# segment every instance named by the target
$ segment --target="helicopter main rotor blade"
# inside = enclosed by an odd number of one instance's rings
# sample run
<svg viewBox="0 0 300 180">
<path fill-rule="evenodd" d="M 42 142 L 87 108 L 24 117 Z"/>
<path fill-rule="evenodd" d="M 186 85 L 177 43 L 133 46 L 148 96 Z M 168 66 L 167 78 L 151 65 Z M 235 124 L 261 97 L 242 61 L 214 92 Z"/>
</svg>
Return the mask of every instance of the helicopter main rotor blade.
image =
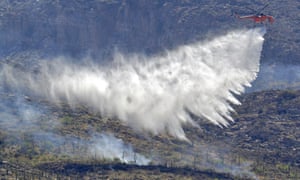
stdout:
<svg viewBox="0 0 300 180">
<path fill-rule="evenodd" d="M 257 10 L 257 14 L 259 14 L 268 6 L 270 5 L 268 4 L 265 5 L 265 6 L 258 11 Z"/>
<path fill-rule="evenodd" d="M 254 9 L 249 7 L 244 7 L 247 9 L 251 10 L 253 12 L 251 13 L 256 13 L 258 11 Z"/>
</svg>

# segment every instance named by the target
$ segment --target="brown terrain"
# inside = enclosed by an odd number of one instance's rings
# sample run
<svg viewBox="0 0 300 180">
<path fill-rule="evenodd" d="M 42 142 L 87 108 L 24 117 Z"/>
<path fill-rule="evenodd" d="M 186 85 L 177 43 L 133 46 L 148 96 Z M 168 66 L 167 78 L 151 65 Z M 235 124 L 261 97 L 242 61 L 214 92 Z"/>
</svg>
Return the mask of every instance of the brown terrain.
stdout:
<svg viewBox="0 0 300 180">
<path fill-rule="evenodd" d="M 296 0 L 284 1 L 274 0 L 264 12 L 275 17 L 277 21 L 272 25 L 268 25 L 261 60 L 262 68 L 254 87 L 251 91 L 279 87 L 283 90 L 267 90 L 249 93 L 239 96 L 242 105 L 233 107 L 237 111 L 231 114 L 235 121 L 225 128 L 215 126 L 201 119 L 196 119 L 201 127 L 184 126 L 189 142 L 177 140 L 167 134 L 157 135 L 134 131 L 117 119 L 104 117 L 81 105 L 72 108 L 65 104 L 54 104 L 21 92 L 13 93 L 0 86 L 0 111 L 1 118 L 0 135 L 0 179 L 150 179 L 300 179 L 300 91 L 295 89 L 299 88 L 300 41 L 299 16 L 300 2 Z M 230 16 L 232 11 L 245 15 L 254 13 L 247 8 L 258 9 L 266 4 L 266 1 L 258 0 L 248 2 L 237 0 L 222 2 L 217 1 L 179 0 L 138 0 L 74 0 L 70 1 L 56 0 L 29 0 L 25 1 L 12 0 L 8 1 L 0 1 L 0 66 L 7 64 L 26 70 L 34 71 L 40 59 L 60 56 L 71 57 L 78 60 L 88 55 L 101 62 L 110 58 L 115 51 L 125 53 L 142 53 L 148 55 L 158 54 L 167 49 L 174 49 L 178 46 L 213 37 L 237 28 L 253 27 L 252 23 L 238 21 Z M 88 144 L 81 143 L 89 140 L 94 132 L 111 133 L 133 147 L 134 151 L 143 155 L 151 160 L 150 165 L 140 166 L 134 162 L 122 163 L 122 159 L 110 160 L 87 154 Z M 17 118 L 19 115 L 17 111 L 5 112 L 6 107 L 13 109 L 21 108 L 13 102 L 17 99 L 43 113 L 40 119 L 29 125 Z M 286 66 L 293 67 L 286 70 Z"/>
<path fill-rule="evenodd" d="M 136 151 L 148 157 L 152 157 L 150 166 L 141 166 L 121 163 L 117 159 L 113 161 L 82 156 L 77 152 L 84 151 L 82 147 L 74 145 L 70 142 L 59 146 L 52 144 L 52 149 L 45 149 L 45 145 L 40 145 L 33 140 L 29 132 L 22 134 L 23 144 L 12 137 L 6 137 L 10 134 L 2 130 L 0 135 L 2 170 L 3 177 L 30 176 L 31 172 L 37 172 L 39 176 L 46 178 L 45 176 L 66 178 L 71 177 L 89 178 L 98 177 L 123 179 L 122 177 L 146 179 L 159 178 L 179 179 L 186 178 L 198 179 L 202 177 L 206 179 L 239 179 L 250 178 L 271 179 L 275 177 L 279 179 L 299 179 L 299 165 L 300 161 L 299 146 L 299 119 L 300 91 L 277 91 L 273 90 L 247 94 L 239 98 L 243 104 L 237 107 L 234 116 L 235 121 L 227 128 L 220 128 L 205 122 L 200 123 L 201 128 L 185 127 L 190 143 L 177 140 L 167 135 L 156 136 L 149 134 L 142 135 L 121 124 L 119 120 L 108 119 L 89 112 L 83 106 L 72 109 L 65 105 L 59 106 L 51 106 L 53 113 L 60 117 L 61 126 L 56 127 L 55 131 L 64 136 L 72 136 L 78 138 L 88 138 L 91 126 L 99 132 L 112 132 L 119 138 L 133 145 Z M 79 156 L 69 156 L 62 153 L 68 149 Z M 41 102 L 41 106 L 48 103 Z"/>
</svg>

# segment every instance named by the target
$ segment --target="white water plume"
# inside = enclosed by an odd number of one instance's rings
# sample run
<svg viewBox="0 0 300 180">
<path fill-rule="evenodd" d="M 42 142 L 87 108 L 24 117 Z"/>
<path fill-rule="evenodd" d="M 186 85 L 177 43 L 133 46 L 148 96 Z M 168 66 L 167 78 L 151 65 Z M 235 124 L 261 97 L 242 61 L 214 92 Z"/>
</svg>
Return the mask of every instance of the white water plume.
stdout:
<svg viewBox="0 0 300 180">
<path fill-rule="evenodd" d="M 130 126 L 138 130 L 146 130 L 155 134 L 166 132 L 181 139 L 187 139 L 181 125 L 188 123 L 198 125 L 190 116 L 192 114 L 199 118 L 206 119 L 219 126 L 228 126 L 228 120 L 233 121 L 229 114 L 233 110 L 230 104 L 240 104 L 233 94 L 239 94 L 244 91 L 245 86 L 250 86 L 250 82 L 254 80 L 258 71 L 263 42 L 264 28 L 256 28 L 248 30 L 238 30 L 230 32 L 226 35 L 217 37 L 210 41 L 196 43 L 179 47 L 163 54 L 151 57 L 146 57 L 142 55 L 133 55 L 127 56 L 120 54 L 116 54 L 111 64 L 103 66 L 93 64 L 82 66 L 66 63 L 62 58 L 42 63 L 39 74 L 27 73 L 18 73 L 12 69 L 6 68 L 2 72 L 6 81 L 15 87 L 26 88 L 54 102 L 65 101 L 71 105 L 78 104 L 86 105 L 105 116 L 116 117 Z"/>
</svg>

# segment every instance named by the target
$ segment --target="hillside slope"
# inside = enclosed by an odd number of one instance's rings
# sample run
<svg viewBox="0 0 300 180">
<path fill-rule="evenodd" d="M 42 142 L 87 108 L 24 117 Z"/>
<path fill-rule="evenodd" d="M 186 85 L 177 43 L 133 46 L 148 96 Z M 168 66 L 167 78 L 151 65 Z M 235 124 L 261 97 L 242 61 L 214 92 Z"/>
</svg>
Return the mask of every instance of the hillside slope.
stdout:
<svg viewBox="0 0 300 180">
<path fill-rule="evenodd" d="M 43 171 L 57 173 L 61 176 L 70 175 L 81 167 L 87 170 L 76 175 L 79 176 L 94 176 L 94 170 L 87 168 L 100 169 L 108 176 L 121 178 L 127 172 L 121 169 L 128 168 L 145 175 L 149 173 L 158 175 L 157 171 L 165 172 L 173 177 L 176 167 L 187 167 L 204 171 L 214 171 L 232 174 L 235 179 L 246 177 L 252 178 L 269 179 L 273 177 L 283 179 L 300 177 L 299 170 L 299 143 L 300 135 L 298 130 L 300 114 L 299 110 L 300 100 L 300 91 L 266 91 L 264 92 L 248 94 L 240 98 L 244 105 L 238 107 L 234 122 L 227 128 L 220 128 L 205 122 L 200 122 L 200 128 L 185 127 L 190 143 L 179 141 L 167 135 L 154 136 L 149 134 L 140 134 L 123 125 L 117 120 L 108 119 L 89 112 L 82 106 L 72 110 L 69 106 L 51 107 L 54 115 L 61 117 L 62 126 L 56 127 L 56 133 L 66 137 L 76 137 L 75 141 L 71 139 L 62 144 L 57 144 L 50 138 L 57 138 L 52 135 L 41 142 L 35 140 L 34 130 L 25 133 L 18 138 L 8 135 L 11 133 L 1 130 L 1 158 L 10 162 L 26 163 L 31 166 L 37 166 Z M 102 133 L 109 132 L 126 142 L 133 145 L 136 151 L 150 157 L 154 167 L 139 167 L 120 165 L 118 160 L 112 162 L 97 158 L 92 155 L 86 155 L 85 147 L 81 147 L 79 139 L 90 137 L 91 127 Z M 190 174 L 192 169 L 178 169 L 181 175 L 177 178 L 202 176 L 200 172 Z M 119 171 L 111 172 L 104 164 L 109 163 Z M 224 174 L 211 174 L 206 177 L 224 176 L 231 177 Z M 42 123 L 40 129 L 50 130 Z M 24 143 L 18 142 L 20 137 Z M 162 172 L 161 176 L 167 175 Z"/>
<path fill-rule="evenodd" d="M 149 54 L 176 47 L 183 44 L 195 41 L 218 34 L 223 33 L 230 29 L 240 28 L 244 26 L 252 27 L 253 23 L 240 21 L 230 16 L 232 10 L 242 14 L 251 14 L 247 8 L 258 9 L 264 5 L 263 1 L 244 2 L 239 0 L 222 2 L 212 1 L 198 1 L 194 0 L 180 1 L 167 0 L 161 1 L 156 0 L 151 2 L 143 0 L 139 1 L 126 0 L 120 1 L 100 1 L 96 0 L 84 1 L 55 1 L 47 0 L 41 1 L 31 0 L 24 2 L 15 0 L 11 1 L 2 1 L 0 5 L 1 11 L 0 23 L 1 54 L 6 55 L 13 52 L 27 50 L 38 50 L 46 54 L 56 54 L 83 55 L 87 53 L 104 55 L 111 52 L 116 48 L 125 52 L 144 52 Z M 274 15 L 276 22 L 272 25 L 267 25 L 269 32 L 266 37 L 266 42 L 262 58 L 262 63 L 300 64 L 299 48 L 300 38 L 299 14 L 300 2 L 295 0 L 284 2 L 278 0 L 271 3 L 264 13 Z"/>
</svg>

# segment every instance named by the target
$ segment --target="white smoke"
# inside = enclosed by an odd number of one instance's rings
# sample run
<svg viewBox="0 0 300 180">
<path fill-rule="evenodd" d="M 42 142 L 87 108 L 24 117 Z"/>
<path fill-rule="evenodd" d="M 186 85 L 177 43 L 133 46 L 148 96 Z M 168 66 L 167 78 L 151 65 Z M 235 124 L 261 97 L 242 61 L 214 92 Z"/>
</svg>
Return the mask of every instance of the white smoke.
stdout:
<svg viewBox="0 0 300 180">
<path fill-rule="evenodd" d="M 43 115 L 47 110 L 42 107 L 38 107 L 38 106 L 28 102 L 24 99 L 27 98 L 18 94 L 9 95 L 5 94 L 0 94 L 1 98 L 0 107 L 0 130 L 1 130 L 12 133 L 16 135 L 17 134 L 34 130 L 39 129 L 39 125 L 43 116 Z M 53 120 L 47 119 L 47 125 L 50 127 L 54 125 L 55 124 Z"/>
<path fill-rule="evenodd" d="M 117 138 L 111 135 L 107 134 L 102 134 L 100 135 L 94 136 L 89 147 L 90 154 L 89 152 L 89 154 L 94 156 L 97 158 L 101 158 L 110 159 L 112 160 L 116 158 L 125 163 L 130 163 L 140 165 L 147 165 L 150 163 L 150 159 L 148 159 L 142 155 L 133 151 L 133 149 L 131 145 L 126 145 L 121 139 L 117 139 Z"/>
<path fill-rule="evenodd" d="M 300 89 L 300 67 L 299 65 L 279 64 L 262 64 L 260 67 L 260 71 L 257 79 L 253 85 L 253 88 L 250 89 L 250 91 L 260 91 L 268 89 Z"/>
<path fill-rule="evenodd" d="M 110 160 L 112 161 L 116 159 L 124 163 L 131 164 L 144 165 L 148 165 L 151 161 L 151 160 L 140 154 L 134 151 L 131 145 L 126 143 L 112 135 L 104 133 L 100 134 L 96 132 L 92 131 L 92 136 L 87 139 L 71 137 L 69 136 L 63 136 L 49 132 L 34 132 L 33 136 L 35 143 L 42 149 L 49 152 L 54 151 L 54 152 L 72 157 L 87 159 L 100 160 Z"/>
<path fill-rule="evenodd" d="M 218 37 L 208 42 L 203 42 L 182 46 L 174 50 L 165 52 L 165 54 L 151 57 L 146 57 L 142 55 L 128 55 L 116 54 L 114 60 L 111 64 L 103 66 L 92 64 L 82 66 L 69 64 L 60 58 L 41 64 L 40 72 L 36 74 L 30 73 L 18 73 L 12 69 L 6 68 L 3 72 L 6 82 L 16 87 L 22 88 L 26 87 L 32 92 L 47 98 L 53 102 L 65 101 L 72 105 L 80 103 L 89 107 L 105 116 L 116 117 L 137 130 L 146 130 L 155 134 L 166 132 L 180 139 L 187 139 L 181 125 L 188 123 L 198 125 L 190 116 L 190 113 L 200 118 L 206 119 L 219 126 L 228 126 L 228 120 L 233 121 L 229 114 L 233 110 L 230 104 L 240 104 L 233 94 L 241 94 L 246 86 L 250 86 L 251 81 L 255 79 L 258 71 L 263 42 L 264 28 L 257 28 L 249 30 L 239 30 L 230 32 L 226 35 Z"/>
</svg>

